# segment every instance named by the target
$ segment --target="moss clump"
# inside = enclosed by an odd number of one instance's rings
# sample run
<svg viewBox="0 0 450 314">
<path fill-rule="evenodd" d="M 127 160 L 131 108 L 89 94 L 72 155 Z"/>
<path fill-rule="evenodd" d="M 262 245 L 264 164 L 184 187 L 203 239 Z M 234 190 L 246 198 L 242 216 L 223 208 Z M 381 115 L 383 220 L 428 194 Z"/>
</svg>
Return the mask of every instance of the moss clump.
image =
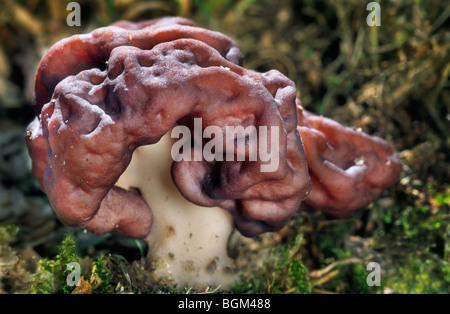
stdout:
<svg viewBox="0 0 450 314">
<path fill-rule="evenodd" d="M 403 294 L 446 294 L 450 293 L 450 262 L 430 258 L 429 254 L 424 254 L 416 256 L 411 255 L 406 259 L 405 263 L 398 267 L 396 277 L 392 276 L 385 285 L 387 291 Z"/>
<path fill-rule="evenodd" d="M 53 287 L 53 274 L 47 271 L 45 260 L 39 261 L 36 267 L 36 271 L 32 272 L 25 266 L 26 264 L 24 260 L 22 260 L 20 256 L 11 246 L 14 242 L 19 231 L 18 227 L 14 225 L 0 226 L 0 293 L 48 293 L 52 291 Z"/>
<path fill-rule="evenodd" d="M 35 264 L 35 269 L 31 270 L 24 266 L 25 262 L 10 246 L 19 231 L 16 226 L 8 226 L 6 227 L 0 227 L 0 273 L 1 281 L 0 292 L 10 293 L 44 294 L 55 293 L 60 293 L 64 294 L 75 293 L 108 293 L 112 292 L 112 275 L 108 268 L 104 255 L 102 255 L 93 261 L 88 263 L 92 268 L 81 267 L 81 259 L 77 254 L 77 250 L 75 238 L 73 234 L 66 234 L 58 248 L 58 253 L 54 259 L 41 259 Z"/>
<path fill-rule="evenodd" d="M 367 283 L 367 279 L 368 273 L 364 264 L 365 263 L 357 263 L 355 264 L 354 264 L 351 270 L 351 276 L 349 293 L 354 294 L 368 294 L 374 292 L 374 290 L 378 287 L 374 286 L 369 286 Z"/>
<path fill-rule="evenodd" d="M 3 293 L 9 289 L 21 288 L 26 281 L 26 273 L 19 262 L 19 259 L 16 253 L 10 247 L 11 243 L 13 243 L 18 232 L 18 227 L 11 225 L 12 226 L 0 227 L 0 293 Z"/>
<path fill-rule="evenodd" d="M 96 287 L 95 292 L 100 294 L 104 294 L 112 292 L 112 275 L 110 271 L 107 267 L 105 257 L 102 253 L 99 258 L 93 262 L 93 266 L 91 278 L 94 278 L 90 281 L 95 281 L 95 285 Z"/>
<path fill-rule="evenodd" d="M 303 239 L 302 234 L 297 234 L 292 241 L 278 247 L 273 248 L 268 258 L 262 261 L 262 265 L 259 273 L 249 278 L 243 278 L 242 282 L 236 285 L 232 292 L 239 293 L 271 293 L 275 294 L 284 293 L 288 293 L 307 294 L 312 292 L 312 286 L 307 274 L 307 268 L 301 261 L 301 255 L 300 250 Z"/>
<path fill-rule="evenodd" d="M 54 286 L 56 287 L 56 291 L 64 293 L 70 293 L 74 290 L 77 283 L 76 282 L 72 283 L 68 279 L 73 271 L 75 270 L 71 263 L 79 263 L 79 258 L 76 252 L 76 246 L 75 239 L 74 235 L 69 233 L 64 238 L 59 247 L 58 251 L 58 255 L 56 255 L 55 260 L 43 260 L 41 264 L 45 270 L 53 274 Z"/>
<path fill-rule="evenodd" d="M 10 264 L 14 262 L 16 258 L 16 255 L 10 247 L 10 245 L 14 240 L 19 230 L 18 226 L 11 225 L 4 227 L 0 227 L 0 265 L 3 267 Z"/>
<path fill-rule="evenodd" d="M 408 255 L 400 265 L 387 276 L 386 282 L 383 286 L 385 292 L 388 292 L 404 294 L 446 294 L 450 293 L 450 263 L 442 260 L 437 256 L 428 252 L 423 252 L 421 253 Z"/>
<path fill-rule="evenodd" d="M 92 262 L 92 267 L 89 275 L 88 271 L 81 268 L 80 263 L 80 258 L 77 254 L 75 238 L 73 234 L 67 234 L 59 247 L 59 253 L 54 260 L 43 261 L 44 268 L 53 275 L 54 284 L 57 293 L 62 293 L 66 294 L 71 293 L 79 294 L 88 293 L 94 293 L 103 294 L 112 292 L 112 285 L 111 281 L 112 275 L 106 265 L 105 257 L 102 253 L 97 259 Z M 77 278 L 79 281 L 75 282 Z"/>
</svg>

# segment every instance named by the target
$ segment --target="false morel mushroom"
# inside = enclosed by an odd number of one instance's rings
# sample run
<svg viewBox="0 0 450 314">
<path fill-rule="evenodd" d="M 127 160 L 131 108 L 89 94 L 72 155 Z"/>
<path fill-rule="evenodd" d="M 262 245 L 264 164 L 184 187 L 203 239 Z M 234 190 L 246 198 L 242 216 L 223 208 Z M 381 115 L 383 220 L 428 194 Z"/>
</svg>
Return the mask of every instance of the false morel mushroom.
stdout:
<svg viewBox="0 0 450 314">
<path fill-rule="evenodd" d="M 393 185 L 398 178 L 401 171 L 401 165 L 398 155 L 387 142 L 378 137 L 368 135 L 360 131 L 344 126 L 328 118 L 315 115 L 303 109 L 301 102 L 297 98 L 298 125 L 297 129 L 303 140 L 312 184 L 312 190 L 302 204 L 302 208 L 311 208 L 318 209 L 334 217 L 344 217 L 355 210 L 363 208 L 382 195 L 385 189 Z"/>
<path fill-rule="evenodd" d="M 154 282 L 162 284 L 228 286 L 238 278 L 235 263 L 226 253 L 227 241 L 234 227 L 247 237 L 281 229 L 296 211 L 308 206 L 339 216 L 365 206 L 376 198 L 398 178 L 400 165 L 394 151 L 383 140 L 359 133 L 334 122 L 297 109 L 295 84 L 275 69 L 262 74 L 241 67 L 242 57 L 236 44 L 225 35 L 195 26 L 191 21 L 180 18 L 162 18 L 139 23 L 121 22 L 95 30 L 88 34 L 72 36 L 55 44 L 42 58 L 37 72 L 33 107 L 37 116 L 27 129 L 27 143 L 35 175 L 61 221 L 66 225 L 85 228 L 95 234 L 114 233 L 135 238 L 145 238 L 149 244 L 149 268 L 154 276 Z"/>
</svg>

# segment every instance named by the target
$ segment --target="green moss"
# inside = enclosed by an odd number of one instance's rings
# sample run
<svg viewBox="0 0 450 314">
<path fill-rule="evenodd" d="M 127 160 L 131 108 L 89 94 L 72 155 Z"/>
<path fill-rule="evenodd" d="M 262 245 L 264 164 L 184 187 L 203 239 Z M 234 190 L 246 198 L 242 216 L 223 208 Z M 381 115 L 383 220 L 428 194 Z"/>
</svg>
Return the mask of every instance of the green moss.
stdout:
<svg viewBox="0 0 450 314">
<path fill-rule="evenodd" d="M 304 294 L 312 292 L 312 286 L 307 274 L 307 268 L 301 261 L 300 250 L 303 238 L 302 234 L 298 234 L 292 241 L 281 246 L 273 248 L 269 257 L 262 262 L 262 266 L 260 272 L 250 278 L 243 278 L 242 282 L 235 286 L 232 292 L 239 293 L 271 293 L 275 294 L 284 293 L 291 293 Z"/>
<path fill-rule="evenodd" d="M 4 266 L 14 262 L 16 258 L 15 254 L 10 247 L 10 245 L 14 240 L 19 230 L 18 226 L 12 225 L 4 227 L 0 227 L 0 266 L 2 265 Z"/>
<path fill-rule="evenodd" d="M 93 273 L 97 275 L 100 281 L 99 285 L 98 286 L 94 291 L 99 294 L 103 294 L 111 292 L 112 288 L 112 275 L 108 268 L 107 269 L 105 258 L 103 254 L 101 254 L 99 258 L 93 262 Z"/>
<path fill-rule="evenodd" d="M 396 276 L 391 276 L 385 285 L 394 292 L 402 294 L 432 294 L 441 293 L 446 294 L 450 293 L 450 266 L 448 262 L 437 259 L 425 259 L 431 256 L 423 254 L 419 256 L 410 255 L 404 264 L 398 267 L 396 274 Z"/>
<path fill-rule="evenodd" d="M 351 266 L 351 277 L 350 284 L 349 293 L 354 294 L 367 294 L 375 292 L 377 290 L 379 290 L 377 286 L 369 286 L 367 283 L 367 279 L 368 273 L 364 264 L 362 263 L 358 263 Z"/>
<path fill-rule="evenodd" d="M 429 202 L 423 202 L 418 206 L 408 205 L 404 207 L 382 208 L 377 208 L 373 209 L 379 211 L 380 219 L 384 224 L 379 230 L 378 241 L 387 233 L 391 236 L 397 237 L 407 241 L 412 245 L 422 245 L 425 243 L 432 245 L 436 243 L 441 243 L 447 241 L 447 234 L 446 229 L 450 221 L 448 200 L 450 199 L 450 193 L 436 193 L 429 187 L 431 193 Z"/>
<path fill-rule="evenodd" d="M 192 287 L 189 286 L 180 288 L 173 287 L 167 286 L 168 287 L 163 287 L 156 289 L 150 290 L 149 293 L 152 294 L 188 294 L 192 291 Z"/>
<path fill-rule="evenodd" d="M 433 197 L 433 201 L 437 203 L 438 205 L 443 206 L 450 204 L 450 193 L 440 193 Z"/>
<path fill-rule="evenodd" d="M 15 225 L 10 225 L 6 226 L 0 227 L 0 248 L 2 248 L 4 244 L 5 245 L 9 244 L 14 241 L 15 238 L 19 231 L 19 227 Z"/>
<path fill-rule="evenodd" d="M 395 252 L 395 254 L 385 254 L 384 258 L 387 262 L 384 287 L 386 291 L 391 291 L 396 293 L 407 294 L 450 293 L 449 256 L 450 241 L 449 236 L 450 226 L 449 205 L 450 196 L 447 188 L 439 192 L 430 184 L 426 184 L 427 189 L 423 193 L 416 189 L 414 194 L 417 198 L 409 200 L 406 207 L 378 208 L 375 203 L 374 210 L 379 216 L 381 224 L 373 239 L 374 247 L 384 248 L 386 252 Z"/>
<path fill-rule="evenodd" d="M 48 293 L 70 293 L 75 289 L 75 285 L 69 285 L 67 282 L 67 277 L 73 270 L 72 268 L 68 267 L 69 263 L 78 262 L 79 258 L 76 252 L 75 238 L 73 234 L 67 234 L 58 248 L 58 253 L 54 260 L 50 259 L 42 259 L 38 262 L 36 271 L 30 274 L 26 289 L 22 290 L 21 293 L 37 293 L 41 294 Z"/>
<path fill-rule="evenodd" d="M 55 292 L 55 284 L 54 286 L 55 279 L 54 274 L 51 270 L 50 262 L 46 259 L 41 259 L 38 263 L 37 269 L 34 273 L 30 274 L 30 279 L 27 285 L 27 288 L 22 291 L 22 293 L 37 294 L 50 294 Z"/>
<path fill-rule="evenodd" d="M 75 285 L 70 285 L 67 283 L 67 279 L 70 274 L 73 270 L 73 268 L 68 266 L 71 262 L 79 262 L 79 258 L 76 252 L 76 246 L 75 239 L 74 235 L 69 233 L 64 238 L 59 247 L 59 253 L 56 257 L 54 264 L 53 262 L 52 272 L 54 273 L 59 285 L 63 285 L 61 289 L 63 293 L 71 293 L 75 289 Z"/>
<path fill-rule="evenodd" d="M 0 277 L 3 284 L 8 288 L 3 292 L 10 293 L 49 293 L 53 292 L 53 274 L 47 270 L 47 260 L 43 259 L 38 262 L 35 272 L 31 273 L 25 268 L 24 263 L 19 257 L 16 251 L 11 246 L 14 242 L 19 231 L 18 227 L 14 225 L 10 225 L 0 227 Z M 0 284 L 0 293 L 2 288 Z"/>
<path fill-rule="evenodd" d="M 0 263 L 0 273 L 5 270 L 4 280 L 6 280 L 11 287 L 6 293 L 42 294 L 59 293 L 68 294 L 73 292 L 78 287 L 74 284 L 69 284 L 68 277 L 76 270 L 69 264 L 74 262 L 79 264 L 80 258 L 77 254 L 77 249 L 74 234 L 66 234 L 58 248 L 58 253 L 53 260 L 45 258 L 39 260 L 34 271 L 26 270 L 21 261 L 14 250 L 9 246 L 13 241 L 19 230 L 14 226 L 8 226 L 6 227 L 0 227 Z M 92 262 L 92 274 L 89 278 L 84 270 L 80 268 L 80 276 L 88 278 L 92 293 L 108 293 L 112 292 L 112 275 L 106 266 L 105 256 L 101 255 Z M 6 264 L 6 257 L 9 262 Z"/>
</svg>

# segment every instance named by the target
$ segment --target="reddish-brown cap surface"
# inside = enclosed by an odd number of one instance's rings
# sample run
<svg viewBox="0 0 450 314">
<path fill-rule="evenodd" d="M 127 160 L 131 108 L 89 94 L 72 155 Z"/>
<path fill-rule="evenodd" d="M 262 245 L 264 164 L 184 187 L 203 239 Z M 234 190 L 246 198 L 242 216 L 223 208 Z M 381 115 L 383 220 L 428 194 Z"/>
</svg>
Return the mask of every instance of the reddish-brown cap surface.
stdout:
<svg viewBox="0 0 450 314">
<path fill-rule="evenodd" d="M 62 222 L 72 226 L 82 226 L 95 233 L 115 232 L 132 237 L 144 237 L 148 232 L 152 221 L 150 209 L 140 195 L 113 186 L 128 166 L 133 152 L 138 146 L 156 143 L 170 129 L 179 124 L 191 127 L 194 118 L 202 118 L 204 128 L 214 126 L 224 131 L 227 126 L 264 127 L 269 131 L 262 138 L 268 149 L 275 150 L 280 161 L 274 171 L 262 172 L 260 166 L 267 163 L 260 158 L 254 161 L 234 159 L 230 161 L 180 161 L 173 164 L 172 176 L 176 185 L 188 200 L 202 206 L 221 206 L 232 213 L 238 229 L 245 235 L 253 235 L 281 228 L 298 208 L 310 189 L 310 184 L 305 155 L 300 137 L 296 131 L 295 84 L 276 70 L 261 74 L 240 67 L 240 53 L 234 43 L 224 35 L 195 27 L 188 21 L 181 19 L 161 20 L 154 22 L 135 24 L 127 22 L 96 30 L 89 34 L 73 36 L 54 45 L 43 58 L 37 73 L 35 107 L 38 117 L 29 127 L 27 141 L 34 167 L 33 171 Z M 275 145 L 269 141 L 274 127 L 277 131 Z"/>
<path fill-rule="evenodd" d="M 300 101 L 298 99 L 298 125 L 297 129 L 303 140 L 312 184 L 311 194 L 305 200 L 303 205 L 318 209 L 336 217 L 343 217 L 355 210 L 363 208 L 381 196 L 384 190 L 396 183 L 401 171 L 401 164 L 397 154 L 387 142 L 377 137 L 371 136 L 342 125 L 330 119 L 312 114 L 302 109 Z"/>
</svg>

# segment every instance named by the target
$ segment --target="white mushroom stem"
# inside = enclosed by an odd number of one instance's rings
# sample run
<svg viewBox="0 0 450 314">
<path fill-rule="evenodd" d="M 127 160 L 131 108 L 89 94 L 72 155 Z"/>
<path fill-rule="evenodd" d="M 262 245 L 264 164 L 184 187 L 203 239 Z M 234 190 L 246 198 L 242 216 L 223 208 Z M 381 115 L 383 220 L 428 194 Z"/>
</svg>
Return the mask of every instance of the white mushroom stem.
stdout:
<svg viewBox="0 0 450 314">
<path fill-rule="evenodd" d="M 173 183 L 170 172 L 173 161 L 170 152 L 174 140 L 170 138 L 169 131 L 159 142 L 153 145 L 139 147 L 133 154 L 131 163 L 119 179 L 116 185 L 126 189 L 134 187 L 139 189 L 143 197 L 151 208 L 153 215 L 153 224 L 150 232 L 146 239 L 149 246 L 148 260 L 155 283 L 164 285 L 191 286 L 196 288 L 217 287 L 227 288 L 239 279 L 234 260 L 227 255 L 227 241 L 233 229 L 233 223 L 231 215 L 223 209 L 216 207 L 200 207 L 190 202 L 184 198 Z"/>
</svg>

